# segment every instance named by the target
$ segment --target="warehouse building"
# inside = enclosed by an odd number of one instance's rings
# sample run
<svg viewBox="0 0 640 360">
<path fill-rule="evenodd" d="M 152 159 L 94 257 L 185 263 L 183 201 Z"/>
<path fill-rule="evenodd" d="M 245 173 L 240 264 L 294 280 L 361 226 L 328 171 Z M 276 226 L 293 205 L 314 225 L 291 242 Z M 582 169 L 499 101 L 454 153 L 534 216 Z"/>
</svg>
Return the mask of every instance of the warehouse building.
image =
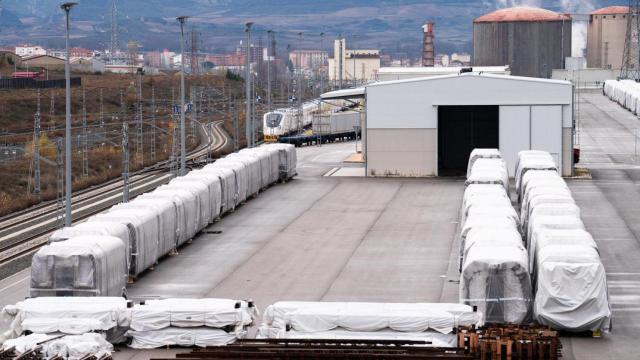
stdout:
<svg viewBox="0 0 640 360">
<path fill-rule="evenodd" d="M 629 9 L 627 6 L 612 6 L 592 11 L 589 17 L 589 22 L 587 34 L 587 67 L 591 68 L 612 69 L 621 69 L 627 25 L 627 20 Z"/>
<path fill-rule="evenodd" d="M 473 23 L 473 66 L 489 66 L 510 65 L 512 75 L 549 78 L 553 69 L 563 69 L 565 58 L 571 56 L 572 21 L 569 15 L 556 13 L 552 11 L 533 7 L 515 7 L 500 9 L 475 19 Z"/>
<path fill-rule="evenodd" d="M 407 176 L 414 177 L 459 175 L 466 174 L 468 156 L 473 148 L 499 148 L 505 157 L 511 176 L 514 172 L 518 151 L 533 149 L 548 151 L 553 155 L 564 176 L 571 175 L 573 160 L 573 87 L 568 81 L 486 74 L 465 73 L 454 75 L 374 83 L 361 88 L 336 91 L 322 95 L 323 100 L 363 98 L 366 104 L 364 121 L 363 148 L 367 176 Z"/>
</svg>

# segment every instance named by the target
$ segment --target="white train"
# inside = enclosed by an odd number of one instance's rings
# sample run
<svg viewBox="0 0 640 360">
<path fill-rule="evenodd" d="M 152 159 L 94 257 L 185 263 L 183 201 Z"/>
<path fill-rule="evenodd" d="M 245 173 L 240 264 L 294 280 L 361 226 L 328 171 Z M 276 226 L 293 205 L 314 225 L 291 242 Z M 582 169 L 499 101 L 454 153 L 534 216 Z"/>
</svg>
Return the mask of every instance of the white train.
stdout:
<svg viewBox="0 0 640 360">
<path fill-rule="evenodd" d="M 277 142 L 279 137 L 291 135 L 296 133 L 312 125 L 313 115 L 318 109 L 319 105 L 319 100 L 312 101 L 303 103 L 302 108 L 302 118 L 300 119 L 298 115 L 299 109 L 298 107 L 285 108 L 266 113 L 263 117 L 263 130 L 264 140 L 268 142 Z"/>
<path fill-rule="evenodd" d="M 160 258 L 172 252 L 225 213 L 229 212 L 258 192 L 279 181 L 285 181 L 295 176 L 297 161 L 295 148 L 288 144 L 270 144 L 255 148 L 242 150 L 186 175 L 175 179 L 151 192 L 139 196 L 129 202 L 116 205 L 107 211 L 90 218 L 85 222 L 53 232 L 49 240 L 49 244 L 41 248 L 32 258 L 31 277 L 31 296 L 126 296 L 127 281 L 135 278 L 158 262 Z"/>
</svg>

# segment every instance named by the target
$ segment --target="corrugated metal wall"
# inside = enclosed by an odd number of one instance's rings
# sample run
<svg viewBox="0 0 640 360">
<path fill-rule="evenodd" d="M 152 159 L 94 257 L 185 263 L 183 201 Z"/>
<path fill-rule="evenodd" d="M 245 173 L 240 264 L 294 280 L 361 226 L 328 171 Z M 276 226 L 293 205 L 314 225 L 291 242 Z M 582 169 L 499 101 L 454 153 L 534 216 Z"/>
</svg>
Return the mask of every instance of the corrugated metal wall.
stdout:
<svg viewBox="0 0 640 360">
<path fill-rule="evenodd" d="M 511 69 L 511 75 L 550 78 L 552 70 L 564 68 L 564 58 L 571 56 L 571 21 L 546 21 L 544 22 L 508 22 L 474 23 L 474 44 L 473 65 L 478 66 L 488 66 L 509 65 Z"/>
</svg>

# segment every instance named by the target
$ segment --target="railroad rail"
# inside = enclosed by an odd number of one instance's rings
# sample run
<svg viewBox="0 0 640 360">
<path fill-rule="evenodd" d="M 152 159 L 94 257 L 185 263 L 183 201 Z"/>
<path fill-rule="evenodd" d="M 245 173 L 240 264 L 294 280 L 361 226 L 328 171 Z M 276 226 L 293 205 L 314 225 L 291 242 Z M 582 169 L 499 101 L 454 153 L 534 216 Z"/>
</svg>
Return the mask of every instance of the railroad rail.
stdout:
<svg viewBox="0 0 640 360">
<path fill-rule="evenodd" d="M 32 254 L 45 244 L 49 235 L 60 226 L 59 209 L 56 201 L 50 201 L 10 215 L 0 219 L 0 278 L 6 277 L 28 266 Z M 83 190 L 75 193 L 72 199 L 72 221 L 78 221 L 103 211 L 121 201 L 122 197 L 123 185 L 121 179 L 114 179 L 99 186 Z M 196 167 L 207 162 L 213 153 L 223 150 L 229 144 L 229 139 L 221 128 L 223 121 L 216 121 L 210 128 L 200 123 L 203 142 L 186 156 L 189 167 Z M 168 182 L 174 176 L 167 172 L 171 162 L 167 160 L 154 164 L 132 174 L 129 183 L 129 192 L 132 197 L 154 189 L 159 186 Z"/>
</svg>

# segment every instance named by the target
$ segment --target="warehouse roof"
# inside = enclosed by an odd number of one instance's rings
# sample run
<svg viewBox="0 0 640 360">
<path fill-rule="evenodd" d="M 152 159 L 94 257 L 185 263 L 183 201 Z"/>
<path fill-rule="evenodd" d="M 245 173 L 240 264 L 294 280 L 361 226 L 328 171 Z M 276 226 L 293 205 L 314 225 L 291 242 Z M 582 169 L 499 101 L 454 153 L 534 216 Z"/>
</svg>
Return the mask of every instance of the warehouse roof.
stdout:
<svg viewBox="0 0 640 360">
<path fill-rule="evenodd" d="M 321 100 L 325 100 L 348 99 L 363 98 L 365 93 L 365 87 L 354 88 L 344 89 L 333 91 L 321 94 Z"/>
<path fill-rule="evenodd" d="M 407 83 L 438 80 L 461 77 L 471 77 L 488 78 L 512 81 L 518 81 L 533 82 L 551 84 L 572 86 L 571 81 L 540 78 L 505 75 L 489 74 L 465 73 L 461 74 L 455 74 L 436 76 L 405 79 L 388 81 L 377 82 L 367 85 L 367 87 L 373 87 Z"/>
<path fill-rule="evenodd" d="M 629 7 L 625 6 L 608 6 L 610 7 L 606 7 L 599 9 L 598 9 L 590 13 L 592 15 L 598 15 L 619 14 L 625 14 L 629 13 Z"/>
<path fill-rule="evenodd" d="M 527 22 L 549 21 L 572 20 L 569 14 L 561 14 L 548 10 L 540 8 L 521 6 L 516 6 L 518 7 L 505 8 L 497 10 L 479 17 L 474 20 L 474 23 L 501 22 L 518 22 L 522 21 Z"/>
</svg>

